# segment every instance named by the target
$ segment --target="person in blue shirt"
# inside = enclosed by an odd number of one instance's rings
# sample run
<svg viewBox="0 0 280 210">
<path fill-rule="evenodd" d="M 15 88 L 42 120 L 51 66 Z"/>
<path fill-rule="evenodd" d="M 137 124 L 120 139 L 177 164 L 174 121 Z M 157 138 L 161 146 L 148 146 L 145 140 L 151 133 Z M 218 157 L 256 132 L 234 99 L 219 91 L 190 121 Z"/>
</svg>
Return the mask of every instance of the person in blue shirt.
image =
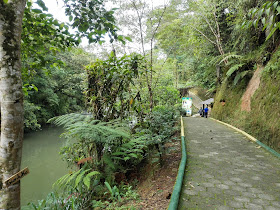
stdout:
<svg viewBox="0 0 280 210">
<path fill-rule="evenodd" d="M 208 111 L 209 109 L 208 108 L 208 104 L 204 110 L 204 115 L 207 119 L 208 115 Z"/>
</svg>

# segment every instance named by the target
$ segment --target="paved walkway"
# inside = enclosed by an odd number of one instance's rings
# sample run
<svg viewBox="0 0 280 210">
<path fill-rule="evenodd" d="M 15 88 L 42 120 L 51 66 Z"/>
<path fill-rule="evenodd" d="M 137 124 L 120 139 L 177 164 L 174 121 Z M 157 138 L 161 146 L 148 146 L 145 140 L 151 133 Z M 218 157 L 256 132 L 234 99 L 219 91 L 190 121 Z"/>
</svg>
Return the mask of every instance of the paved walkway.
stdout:
<svg viewBox="0 0 280 210">
<path fill-rule="evenodd" d="M 192 99 L 192 102 L 194 106 L 198 109 L 200 109 L 201 106 L 202 108 L 202 104 L 200 104 L 202 101 L 199 97 L 190 91 L 189 92 L 189 97 L 193 98 Z"/>
<path fill-rule="evenodd" d="M 200 118 L 190 118 L 184 118 L 187 150 L 187 164 L 180 201 L 178 209 L 204 209 L 208 210 L 233 209 L 250 209 L 255 210 L 262 209 L 273 210 L 271 209 L 280 210 L 280 159 L 274 156 L 254 143 L 251 142 L 241 134 L 225 126 L 210 119 Z"/>
</svg>

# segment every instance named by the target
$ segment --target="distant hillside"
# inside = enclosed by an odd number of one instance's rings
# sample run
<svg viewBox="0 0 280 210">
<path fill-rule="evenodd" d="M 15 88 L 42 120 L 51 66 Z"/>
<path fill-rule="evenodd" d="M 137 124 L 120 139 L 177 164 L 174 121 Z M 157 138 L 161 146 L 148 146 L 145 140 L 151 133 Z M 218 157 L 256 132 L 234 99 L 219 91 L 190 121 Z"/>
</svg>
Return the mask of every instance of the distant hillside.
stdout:
<svg viewBox="0 0 280 210">
<path fill-rule="evenodd" d="M 215 103 L 212 112 L 213 117 L 233 125 L 251 134 L 259 140 L 279 152 L 280 152 L 280 76 L 280 50 L 277 50 L 274 54 L 269 62 L 264 66 L 260 66 L 255 67 L 254 74 L 250 81 L 243 80 L 242 82 L 234 86 L 232 81 L 226 79 L 218 90 L 215 99 Z"/>
</svg>

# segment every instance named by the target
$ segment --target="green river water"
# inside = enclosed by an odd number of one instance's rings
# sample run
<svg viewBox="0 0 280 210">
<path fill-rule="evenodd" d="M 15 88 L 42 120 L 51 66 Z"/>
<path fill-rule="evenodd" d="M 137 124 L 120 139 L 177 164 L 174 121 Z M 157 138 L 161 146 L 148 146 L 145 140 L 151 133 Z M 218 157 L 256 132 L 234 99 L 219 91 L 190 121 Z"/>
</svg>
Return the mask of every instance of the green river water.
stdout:
<svg viewBox="0 0 280 210">
<path fill-rule="evenodd" d="M 60 148 L 62 146 L 65 144 L 65 140 L 58 137 L 62 133 L 62 129 L 58 128 L 51 127 L 47 127 L 40 131 L 34 132 L 33 133 L 25 134 L 23 145 L 23 150 L 21 168 L 29 167 L 30 173 L 26 177 L 22 178 L 21 183 L 21 205 L 24 206 L 29 202 L 35 202 L 39 200 L 45 199 L 47 194 L 52 191 L 52 184 L 59 178 L 69 172 L 68 171 L 66 162 L 62 161 L 59 154 Z"/>
</svg>

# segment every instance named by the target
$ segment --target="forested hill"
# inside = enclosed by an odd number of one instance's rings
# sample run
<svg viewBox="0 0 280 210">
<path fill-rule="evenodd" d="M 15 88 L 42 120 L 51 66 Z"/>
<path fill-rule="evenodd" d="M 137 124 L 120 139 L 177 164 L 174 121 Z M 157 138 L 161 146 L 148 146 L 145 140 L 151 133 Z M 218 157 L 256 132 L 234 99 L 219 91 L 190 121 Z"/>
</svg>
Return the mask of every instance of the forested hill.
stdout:
<svg viewBox="0 0 280 210">
<path fill-rule="evenodd" d="M 208 90 L 209 94 L 216 96 L 212 116 L 236 126 L 250 133 L 259 140 L 279 151 L 280 147 L 280 111 L 279 104 L 280 100 L 279 91 L 280 85 L 279 81 L 280 77 L 279 70 L 280 66 L 279 59 L 280 54 L 279 45 L 279 23 L 280 1 L 240 0 L 223 1 L 207 0 L 205 1 L 174 1 L 167 9 L 166 16 L 157 36 L 158 44 L 176 64 L 179 81 L 187 81 L 186 85 L 199 85 Z"/>
<path fill-rule="evenodd" d="M 84 109 L 82 93 L 85 83 L 78 85 L 83 79 L 83 67 L 98 58 L 105 61 L 108 57 L 109 52 L 113 49 L 117 57 L 123 56 L 124 52 L 133 52 L 143 56 L 141 62 L 145 60 L 147 69 L 142 68 L 137 74 L 144 76 L 147 84 L 139 80 L 142 97 L 151 106 L 162 104 L 161 100 L 167 100 L 166 95 L 177 94 L 175 89 L 193 86 L 199 86 L 209 91 L 206 97 L 215 96 L 216 101 L 213 111 L 213 117 L 226 121 L 246 130 L 268 145 L 279 151 L 279 107 L 278 86 L 279 76 L 278 70 L 279 21 L 280 3 L 276 1 L 252 0 L 233 0 L 229 1 L 207 0 L 190 1 L 182 0 L 173 0 L 154 7 L 144 1 L 136 2 L 127 2 L 120 0 L 114 0 L 115 4 L 120 9 L 114 10 L 115 22 L 121 33 L 128 35 L 116 37 L 122 42 L 113 42 L 109 47 L 105 44 L 101 46 L 93 45 L 88 46 L 91 55 L 80 50 L 60 54 L 61 59 L 67 65 L 59 69 L 54 65 L 48 68 L 51 73 L 50 77 L 44 75 L 37 71 L 37 77 L 29 78 L 24 83 L 32 84 L 39 89 L 38 93 L 31 90 L 25 101 L 25 125 L 27 129 L 36 129 L 51 117 L 69 112 Z M 27 47 L 28 42 L 24 42 L 23 47 L 24 55 L 31 51 Z M 68 79 L 68 84 L 63 84 L 62 72 Z M 24 39 L 29 40 L 28 31 L 24 30 L 23 35 Z M 249 86 L 250 81 L 255 73 L 254 82 Z M 28 28 L 27 15 L 24 28 Z M 139 96 L 136 90 L 133 97 Z M 134 45 L 138 45 L 139 49 L 135 50 Z M 62 24 L 57 25 L 61 27 L 66 27 Z M 97 41 L 90 38 L 91 42 Z M 166 94 L 161 94 L 164 89 Z M 127 45 L 123 45 L 125 39 Z M 36 20 L 38 25 L 40 20 Z M 106 62 L 111 63 L 110 59 Z M 54 43 L 50 43 L 57 47 Z"/>
<path fill-rule="evenodd" d="M 107 207 L 113 209 L 124 201 L 136 198 L 130 186 L 119 182 L 119 178 L 126 180 L 146 163 L 151 162 L 163 167 L 165 155 L 169 153 L 168 144 L 176 133 L 176 124 L 181 108 L 179 89 L 187 89 L 191 87 L 199 87 L 207 91 L 206 97 L 216 97 L 211 116 L 241 128 L 274 149 L 280 152 L 280 95 L 279 50 L 280 2 L 275 0 L 149 0 L 63 0 L 65 14 L 69 20 L 67 23 L 60 22 L 49 12 L 44 0 L 1 0 L 0 5 L 0 103 L 1 107 L 0 168 L 0 209 L 20 209 L 20 187 L 19 182 L 8 188 L 7 178 L 18 172 L 21 166 L 24 125 L 27 131 L 39 129 L 50 120 L 57 125 L 64 125 L 66 129 L 65 137 L 72 140 L 60 152 L 69 165 L 78 165 L 80 169 L 71 175 L 67 174 L 58 181 L 56 186 L 65 192 L 54 199 L 55 194 L 50 194 L 51 198 L 39 203 L 36 209 L 42 204 L 51 209 L 60 208 L 63 202 L 65 208 L 86 209 Z M 84 39 L 88 41 L 88 46 L 81 48 L 80 44 Z"/>
</svg>

